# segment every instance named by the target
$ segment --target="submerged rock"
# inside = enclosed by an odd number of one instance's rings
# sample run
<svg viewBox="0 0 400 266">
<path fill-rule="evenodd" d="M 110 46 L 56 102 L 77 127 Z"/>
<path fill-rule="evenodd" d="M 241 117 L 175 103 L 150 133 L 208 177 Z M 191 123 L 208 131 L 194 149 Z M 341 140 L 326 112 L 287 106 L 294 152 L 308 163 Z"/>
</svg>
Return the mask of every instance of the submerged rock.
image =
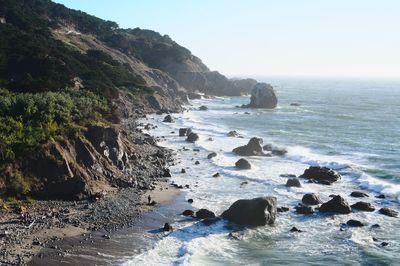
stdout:
<svg viewBox="0 0 400 266">
<path fill-rule="evenodd" d="M 199 138 L 198 134 L 194 133 L 190 133 L 187 137 L 186 141 L 194 143 L 195 142 L 199 139 Z"/>
<path fill-rule="evenodd" d="M 301 187 L 301 184 L 299 179 L 295 178 L 290 178 L 292 179 L 288 179 L 286 185 L 288 187 Z"/>
<path fill-rule="evenodd" d="M 219 173 L 215 173 L 214 175 L 213 173 L 213 177 L 219 177 L 221 175 Z"/>
<path fill-rule="evenodd" d="M 204 111 L 208 110 L 208 107 L 203 105 L 204 106 L 200 106 L 199 109 L 200 110 Z"/>
<path fill-rule="evenodd" d="M 232 150 L 233 152 L 234 153 L 241 156 L 253 156 L 257 155 L 259 156 L 264 155 L 262 146 L 263 140 L 260 138 L 252 137 L 254 138 L 251 138 L 247 145 L 241 146 L 236 148 Z"/>
<path fill-rule="evenodd" d="M 390 217 L 397 217 L 398 215 L 398 211 L 394 210 L 395 209 L 386 208 L 382 208 L 378 211 L 382 214 Z"/>
<path fill-rule="evenodd" d="M 352 210 L 348 203 L 340 196 L 338 195 L 334 197 L 329 201 L 327 202 L 322 204 L 319 210 L 321 212 L 330 212 L 340 214 L 346 214 L 351 213 Z"/>
<path fill-rule="evenodd" d="M 241 135 L 236 131 L 230 131 L 230 133 L 229 131 L 227 135 L 230 137 L 238 137 Z"/>
<path fill-rule="evenodd" d="M 201 209 L 196 212 L 196 217 L 199 219 L 214 218 L 216 217 L 214 213 L 213 212 L 206 209 Z"/>
<path fill-rule="evenodd" d="M 361 202 L 354 203 L 356 204 L 351 205 L 351 208 L 363 211 L 367 211 L 370 212 L 375 211 L 375 207 L 371 204 L 366 202 L 359 201 Z"/>
<path fill-rule="evenodd" d="M 317 183 L 330 185 L 331 184 L 341 179 L 341 178 L 340 174 L 331 169 L 324 167 L 314 166 L 312 166 L 305 170 L 302 176 L 303 177 L 307 179 L 311 180 Z"/>
<path fill-rule="evenodd" d="M 277 201 L 275 197 L 259 197 L 261 198 L 247 199 L 242 199 L 235 202 L 230 206 L 230 208 L 222 213 L 222 217 L 225 219 L 240 225 L 258 226 L 262 226 L 268 224 L 273 224 L 276 218 L 277 210 Z"/>
<path fill-rule="evenodd" d="M 243 169 L 251 169 L 251 164 L 245 159 L 242 158 L 238 160 L 235 164 L 236 168 Z"/>
<path fill-rule="evenodd" d="M 298 233 L 302 232 L 303 232 L 303 231 L 295 227 L 291 227 L 293 228 L 289 231 L 292 232 L 300 232 Z"/>
<path fill-rule="evenodd" d="M 308 205 L 317 205 L 321 203 L 322 203 L 322 202 L 318 196 L 314 194 L 305 194 L 302 199 L 302 203 Z"/>
<path fill-rule="evenodd" d="M 287 207 L 278 207 L 277 210 L 277 212 L 281 212 L 280 213 L 284 212 L 288 212 L 289 210 L 289 208 Z"/>
<path fill-rule="evenodd" d="M 266 83 L 257 83 L 254 87 L 252 91 L 250 100 L 250 104 L 242 106 L 242 107 L 249 108 L 263 108 L 272 109 L 276 107 L 278 101 L 274 90 L 272 86 Z"/>
</svg>

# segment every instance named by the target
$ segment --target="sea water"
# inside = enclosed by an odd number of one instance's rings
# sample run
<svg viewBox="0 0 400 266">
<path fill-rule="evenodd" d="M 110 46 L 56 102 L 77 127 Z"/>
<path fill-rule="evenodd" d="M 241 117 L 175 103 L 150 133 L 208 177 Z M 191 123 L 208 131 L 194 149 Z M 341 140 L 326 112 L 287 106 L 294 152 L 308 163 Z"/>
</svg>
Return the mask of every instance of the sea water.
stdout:
<svg viewBox="0 0 400 266">
<path fill-rule="evenodd" d="M 165 138 L 159 144 L 177 151 L 175 157 L 179 163 L 171 168 L 174 182 L 191 187 L 184 190 L 186 199 L 193 198 L 193 208 L 206 208 L 220 214 L 238 199 L 266 196 L 276 196 L 279 206 L 290 207 L 290 212 L 279 214 L 274 225 L 240 230 L 222 220 L 210 226 L 177 216 L 173 225 L 175 229 L 172 233 L 162 238 L 140 254 L 128 259 L 125 265 L 400 265 L 400 218 L 393 218 L 382 215 L 378 211 L 382 206 L 400 210 L 400 82 L 393 81 L 284 79 L 267 79 L 275 88 L 279 100 L 278 107 L 272 110 L 236 108 L 249 102 L 249 96 L 193 100 L 187 107 L 190 111 L 173 115 L 176 123 L 161 123 L 164 116 L 154 115 L 142 122 L 158 125 L 157 130 L 149 130 L 150 134 Z M 293 209 L 305 193 L 316 193 L 324 202 L 330 199 L 329 195 L 339 194 L 351 204 L 361 200 L 369 202 L 376 207 L 376 212 L 356 212 L 346 215 L 332 215 L 322 214 L 304 215 L 296 214 Z M 240 157 L 232 153 L 233 148 L 246 144 L 251 137 L 261 137 L 264 143 L 287 149 L 288 153 L 284 156 L 262 157 L 247 157 L 252 166 L 251 170 L 238 170 L 233 166 Z M 302 188 L 286 188 L 286 179 L 282 174 L 301 175 L 305 169 L 312 165 L 329 167 L 339 172 L 344 178 L 330 186 L 302 182 Z M 189 127 L 201 137 L 193 145 L 177 134 L 181 127 Z M 366 226 L 359 228 L 349 228 L 342 225 L 350 219 L 360 220 Z M 351 198 L 350 193 L 355 190 L 360 190 L 370 194 L 368 198 Z M 237 138 L 226 136 L 231 129 L 236 131 L 244 138 Z M 290 229 L 295 226 L 305 232 L 291 234 Z M 217 157 L 206 159 L 209 152 L 217 152 Z M 205 104 L 209 109 L 203 112 L 197 108 Z M 227 236 L 234 231 L 237 239 Z M 381 242 L 388 242 L 388 246 L 382 247 Z M 384 193 L 385 199 L 375 197 Z M 380 228 L 370 228 L 375 224 L 379 224 Z M 211 177 L 218 172 L 221 177 Z M 182 168 L 186 168 L 186 173 L 181 173 Z"/>
</svg>

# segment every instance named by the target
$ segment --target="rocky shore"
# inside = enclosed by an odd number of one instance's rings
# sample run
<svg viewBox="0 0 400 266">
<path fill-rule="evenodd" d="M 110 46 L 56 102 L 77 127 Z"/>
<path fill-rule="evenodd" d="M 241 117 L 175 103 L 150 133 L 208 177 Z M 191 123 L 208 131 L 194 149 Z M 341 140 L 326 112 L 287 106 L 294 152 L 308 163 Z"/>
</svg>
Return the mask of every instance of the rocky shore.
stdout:
<svg viewBox="0 0 400 266">
<path fill-rule="evenodd" d="M 74 195 L 68 194 L 70 200 L 57 200 L 47 199 L 34 201 L 29 204 L 22 204 L 13 211 L 3 211 L 0 217 L 0 265 L 25 265 L 36 255 L 36 260 L 44 258 L 49 254 L 48 250 L 57 251 L 56 255 L 62 257 L 63 252 L 56 243 L 71 237 L 79 237 L 83 239 L 94 232 L 102 232 L 101 239 L 107 239 L 113 231 L 132 225 L 138 217 L 175 197 L 177 192 L 176 188 L 168 185 L 167 181 L 169 176 L 168 165 L 172 163 L 171 151 L 156 145 L 156 139 L 136 128 L 137 114 L 124 121 L 126 131 L 114 131 L 118 137 L 123 132 L 130 136 L 124 136 L 126 142 L 116 139 L 117 147 L 105 146 L 110 148 L 111 153 L 106 153 L 108 158 L 94 157 L 94 162 L 103 162 L 103 170 L 111 169 L 110 173 L 119 174 L 104 181 L 86 180 L 87 185 L 93 184 L 92 188 L 88 187 L 89 196 L 86 196 L 82 199 L 71 200 Z M 119 167 L 120 171 L 112 170 L 119 164 L 118 154 L 125 154 L 129 152 L 131 156 L 128 161 Z M 72 191 L 73 186 L 67 183 L 59 187 L 60 191 Z M 115 163 L 112 159 L 112 152 L 116 152 Z M 85 171 L 93 171 L 89 165 Z M 147 200 L 150 194 L 151 201 Z"/>
</svg>

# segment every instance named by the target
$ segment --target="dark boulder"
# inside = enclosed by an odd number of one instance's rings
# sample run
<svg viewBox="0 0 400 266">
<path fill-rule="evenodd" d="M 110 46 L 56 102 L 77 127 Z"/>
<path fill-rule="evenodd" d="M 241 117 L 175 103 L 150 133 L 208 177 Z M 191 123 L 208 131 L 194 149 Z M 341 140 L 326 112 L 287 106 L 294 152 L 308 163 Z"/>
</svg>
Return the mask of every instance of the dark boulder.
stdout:
<svg viewBox="0 0 400 266">
<path fill-rule="evenodd" d="M 307 169 L 304 172 L 302 176 L 303 177 L 317 183 L 324 184 L 331 184 L 341 179 L 341 178 L 340 174 L 331 169 L 325 167 L 313 166 L 312 166 Z"/>
<path fill-rule="evenodd" d="M 169 223 L 165 223 L 163 229 L 164 233 L 165 232 L 173 231 L 173 228 Z"/>
<path fill-rule="evenodd" d="M 303 231 L 295 227 L 291 227 L 293 228 L 289 231 L 292 232 L 300 232 L 298 233 L 302 232 L 303 232 Z"/>
<path fill-rule="evenodd" d="M 251 169 L 251 164 L 246 160 L 242 158 L 238 160 L 235 164 L 236 168 L 241 169 Z"/>
<path fill-rule="evenodd" d="M 213 159 L 212 158 L 217 156 L 217 153 L 213 152 L 209 154 L 208 154 L 207 158 L 209 159 Z"/>
<path fill-rule="evenodd" d="M 398 215 L 398 211 L 394 210 L 395 209 L 386 208 L 382 208 L 378 211 L 382 214 L 390 217 L 397 217 Z"/>
<path fill-rule="evenodd" d="M 364 225 L 363 223 L 357 220 L 350 219 L 352 220 L 348 220 L 346 224 L 350 227 L 363 227 Z"/>
<path fill-rule="evenodd" d="M 201 162 L 197 161 L 196 160 L 195 165 L 199 165 L 200 163 Z"/>
<path fill-rule="evenodd" d="M 191 129 L 189 128 L 180 128 L 179 131 L 179 136 L 182 137 L 187 136 L 191 133 Z"/>
<path fill-rule="evenodd" d="M 166 177 L 172 177 L 170 171 L 170 169 L 166 168 L 168 169 L 164 169 L 163 171 L 163 175 L 161 176 Z"/>
<path fill-rule="evenodd" d="M 359 191 L 355 191 L 351 193 L 350 196 L 355 197 L 369 197 L 369 195 L 363 192 Z"/>
<path fill-rule="evenodd" d="M 189 203 L 193 203 L 193 199 L 188 199 L 187 202 Z"/>
<path fill-rule="evenodd" d="M 288 212 L 289 210 L 289 208 L 287 207 L 278 207 L 277 210 L 277 212 L 283 213 L 284 212 Z"/>
<path fill-rule="evenodd" d="M 278 101 L 274 90 L 272 86 L 266 83 L 257 83 L 254 87 L 252 91 L 250 100 L 250 104 L 242 106 L 248 108 L 265 108 L 272 109 L 276 107 Z"/>
<path fill-rule="evenodd" d="M 366 202 L 359 201 L 361 202 L 354 203 L 356 204 L 351 205 L 351 208 L 363 211 L 367 211 L 370 212 L 375 211 L 375 207 L 371 204 Z"/>
<path fill-rule="evenodd" d="M 352 209 L 351 208 L 347 202 L 340 196 L 338 195 L 334 197 L 329 201 L 321 205 L 319 211 L 322 212 L 330 212 L 340 214 L 346 214 L 351 213 Z"/>
<path fill-rule="evenodd" d="M 181 170 L 181 173 L 186 173 L 186 171 L 183 167 Z"/>
<path fill-rule="evenodd" d="M 314 213 L 314 209 L 310 206 L 307 206 L 300 204 L 299 205 L 295 207 L 296 212 L 300 214 L 306 214 L 304 215 L 312 214 Z"/>
<path fill-rule="evenodd" d="M 221 175 L 219 173 L 215 173 L 214 175 L 213 173 L 213 177 L 219 177 Z"/>
<path fill-rule="evenodd" d="M 295 178 L 290 178 L 292 179 L 288 179 L 286 183 L 286 186 L 289 187 L 301 187 L 301 184 L 299 179 Z"/>
<path fill-rule="evenodd" d="M 386 195 L 381 194 L 377 196 L 376 197 L 376 198 L 383 199 L 387 198 L 384 196 Z"/>
<path fill-rule="evenodd" d="M 200 106 L 199 109 L 199 110 L 204 111 L 208 110 L 208 107 L 203 105 L 204 106 Z"/>
<path fill-rule="evenodd" d="M 197 141 L 199 138 L 198 134 L 194 133 L 190 133 L 187 137 L 186 141 L 193 143 Z"/>
<path fill-rule="evenodd" d="M 234 149 L 233 150 L 234 153 L 241 156 L 252 156 L 257 155 L 259 156 L 264 155 L 262 146 L 263 140 L 260 138 L 252 137 L 254 138 L 251 138 L 247 145 L 241 146 Z"/>
<path fill-rule="evenodd" d="M 268 224 L 273 224 L 276 218 L 277 210 L 277 201 L 275 197 L 259 197 L 261 198 L 247 199 L 242 199 L 235 202 L 227 210 L 222 213 L 222 217 L 225 219 L 240 225 L 258 226 L 262 226 Z"/>
<path fill-rule="evenodd" d="M 186 210 L 184 211 L 183 211 L 182 215 L 187 216 L 194 216 L 194 211 L 190 210 Z"/>
<path fill-rule="evenodd" d="M 214 213 L 213 212 L 206 209 L 201 209 L 196 212 L 196 217 L 199 219 L 214 218 L 216 217 Z"/>
<path fill-rule="evenodd" d="M 322 202 L 319 197 L 320 196 L 318 196 L 314 194 L 305 194 L 302 199 L 302 203 L 308 205 L 317 205 L 321 203 L 322 203 Z"/>
<path fill-rule="evenodd" d="M 171 115 L 167 115 L 167 117 L 166 115 L 163 121 L 163 122 L 172 123 L 174 122 L 174 120 Z"/>
</svg>

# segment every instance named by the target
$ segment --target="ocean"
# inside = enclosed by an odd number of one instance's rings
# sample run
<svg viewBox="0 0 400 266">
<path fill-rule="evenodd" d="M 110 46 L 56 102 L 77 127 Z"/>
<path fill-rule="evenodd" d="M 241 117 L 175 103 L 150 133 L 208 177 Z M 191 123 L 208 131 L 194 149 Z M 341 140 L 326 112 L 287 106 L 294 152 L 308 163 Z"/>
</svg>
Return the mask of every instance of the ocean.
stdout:
<svg viewBox="0 0 400 266">
<path fill-rule="evenodd" d="M 149 134 L 164 138 L 160 145 L 173 149 L 178 163 L 171 168 L 173 182 L 184 185 L 188 184 L 190 188 L 183 190 L 183 200 L 194 199 L 193 208 L 206 208 L 220 214 L 238 199 L 266 196 L 276 196 L 279 206 L 290 207 L 289 212 L 279 214 L 274 225 L 240 230 L 222 220 L 208 227 L 177 214 L 173 225 L 175 229 L 171 234 L 157 238 L 150 246 L 139 254 L 126 259 L 125 265 L 400 265 L 400 218 L 387 217 L 377 212 L 382 206 L 400 210 L 400 82 L 379 80 L 289 79 L 267 79 L 263 80 L 274 86 L 279 101 L 277 109 L 269 110 L 236 108 L 249 102 L 249 96 L 235 97 L 221 97 L 191 101 L 187 111 L 181 114 L 173 114 L 176 123 L 162 123 L 164 115 L 154 115 L 141 122 L 158 125 L 157 130 L 150 130 Z M 376 212 L 356 212 L 346 215 L 331 215 L 316 213 L 309 215 L 298 214 L 292 209 L 298 204 L 305 193 L 316 193 L 324 202 L 330 199 L 329 195 L 339 194 L 351 204 L 361 200 L 369 202 L 376 207 Z M 285 156 L 261 157 L 247 157 L 252 166 L 251 170 L 238 170 L 233 166 L 240 157 L 232 153 L 233 148 L 246 144 L 251 137 L 260 137 L 266 143 L 289 151 Z M 286 188 L 286 179 L 282 174 L 301 175 L 308 166 L 326 166 L 339 172 L 344 178 L 330 186 L 302 182 L 302 188 Z M 200 140 L 193 144 L 178 136 L 178 129 L 187 126 L 200 135 Z M 350 218 L 364 222 L 365 227 L 353 228 L 343 226 Z M 355 190 L 367 193 L 370 197 L 361 199 L 350 197 L 350 193 Z M 243 138 L 228 137 L 227 132 L 236 130 Z M 295 226 L 305 232 L 293 233 L 289 230 Z M 209 152 L 217 152 L 217 157 L 206 159 Z M 201 105 L 208 106 L 207 112 L 198 110 Z M 234 231 L 238 239 L 227 236 Z M 385 199 L 375 197 L 384 193 Z M 384 247 L 380 246 L 383 241 L 389 244 Z M 217 171 L 221 177 L 212 177 Z M 375 224 L 379 224 L 380 228 L 371 228 Z M 186 173 L 181 173 L 182 168 L 186 168 Z"/>
</svg>

